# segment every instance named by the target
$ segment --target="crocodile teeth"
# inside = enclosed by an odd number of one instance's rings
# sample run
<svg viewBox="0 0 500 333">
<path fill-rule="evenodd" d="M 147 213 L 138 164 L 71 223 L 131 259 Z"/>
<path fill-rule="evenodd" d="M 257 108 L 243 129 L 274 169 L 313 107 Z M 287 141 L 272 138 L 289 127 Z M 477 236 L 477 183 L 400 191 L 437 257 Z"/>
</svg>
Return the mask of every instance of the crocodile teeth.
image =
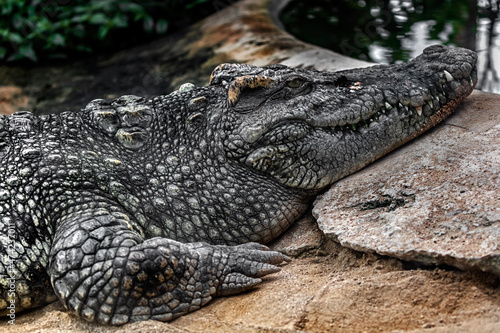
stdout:
<svg viewBox="0 0 500 333">
<path fill-rule="evenodd" d="M 417 107 L 415 108 L 418 115 L 419 116 L 423 115 L 422 114 L 422 106 Z"/>
<path fill-rule="evenodd" d="M 444 70 L 444 73 L 447 81 L 449 82 L 454 80 L 453 76 L 448 72 L 449 71 Z"/>
<path fill-rule="evenodd" d="M 392 107 L 389 103 L 385 102 L 385 106 L 387 110 L 391 110 L 392 108 Z"/>
<path fill-rule="evenodd" d="M 470 85 L 473 86 L 474 84 L 471 76 L 468 77 Z"/>
</svg>

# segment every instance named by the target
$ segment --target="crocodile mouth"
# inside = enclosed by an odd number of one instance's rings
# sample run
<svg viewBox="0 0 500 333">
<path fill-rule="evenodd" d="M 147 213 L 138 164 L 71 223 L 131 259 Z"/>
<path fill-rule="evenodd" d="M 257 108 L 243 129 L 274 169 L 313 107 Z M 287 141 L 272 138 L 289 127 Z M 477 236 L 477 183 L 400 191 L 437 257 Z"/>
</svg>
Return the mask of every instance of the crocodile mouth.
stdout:
<svg viewBox="0 0 500 333">
<path fill-rule="evenodd" d="M 316 118 L 306 119 L 289 119 L 276 124 L 256 142 L 259 147 L 243 158 L 243 162 L 254 169 L 274 175 L 287 186 L 315 189 L 321 188 L 356 170 L 412 139 L 433 126 L 449 115 L 462 100 L 472 92 L 477 81 L 477 72 L 472 69 L 466 77 L 455 78 L 447 71 L 437 74 L 438 78 L 434 80 L 435 84 L 426 88 L 428 92 L 417 97 L 399 98 L 389 90 L 384 90 L 384 98 L 364 111 L 358 119 L 338 119 L 334 117 L 320 121 Z M 336 171 L 334 166 L 344 162 L 334 162 L 331 168 L 332 172 L 322 176 L 316 174 L 316 164 L 314 155 L 318 153 L 318 148 L 336 152 L 335 155 L 347 153 L 342 145 L 350 142 L 354 143 L 364 141 L 366 154 L 351 161 L 343 168 Z M 370 90 L 361 83 L 341 88 L 358 92 L 364 89 Z M 298 153 L 304 157 L 298 159 L 294 157 Z M 360 139 L 352 139 L 355 135 Z M 301 141 L 307 143 L 302 146 Z M 317 142 L 316 146 L 310 143 Z M 326 161 L 323 156 L 320 160 Z"/>
<path fill-rule="evenodd" d="M 376 66 L 332 73 L 324 72 L 300 72 L 308 74 L 311 87 L 307 94 L 287 100 L 282 104 L 260 111 L 240 128 L 239 135 L 246 148 L 234 155 L 241 159 L 247 166 L 273 175 L 278 181 L 287 186 L 305 189 L 319 189 L 359 169 L 419 135 L 444 119 L 471 93 L 477 83 L 476 54 L 471 50 L 450 48 L 443 46 L 433 46 L 424 50 L 423 54 L 405 64 Z"/>
<path fill-rule="evenodd" d="M 341 106 L 337 112 L 330 113 L 327 117 L 308 118 L 305 122 L 313 127 L 318 127 L 328 132 L 337 132 L 356 131 L 374 126 L 395 117 L 401 122 L 406 121 L 411 126 L 428 123 L 431 127 L 448 115 L 456 105 L 472 92 L 477 82 L 477 71 L 473 69 L 467 77 L 455 78 L 447 71 L 443 70 L 435 84 L 425 88 L 420 88 L 425 92 L 402 98 L 390 89 L 382 89 L 382 97 L 376 102 L 372 102 L 369 108 L 365 105 L 360 106 L 350 101 L 347 107 L 352 110 L 353 106 L 359 110 L 355 116 L 341 118 L 335 115 L 344 115 L 349 113 L 343 111 Z M 344 88 L 349 93 L 360 92 L 365 88 L 362 82 L 358 81 Z M 373 88 L 367 87 L 368 91 Z"/>
<path fill-rule="evenodd" d="M 365 107 L 356 117 L 348 118 L 336 117 L 336 114 L 349 114 L 340 108 L 330 113 L 328 118 L 302 118 L 288 119 L 277 123 L 257 141 L 259 145 L 278 144 L 284 144 L 300 140 L 304 138 L 316 128 L 330 134 L 351 133 L 366 130 L 384 123 L 396 121 L 407 123 L 411 127 L 420 129 L 417 134 L 435 125 L 449 114 L 474 88 L 477 82 L 477 72 L 473 69 L 468 76 L 456 79 L 447 71 L 443 70 L 435 81 L 437 83 L 425 89 L 425 93 L 408 97 L 402 100 L 391 90 L 383 90 L 383 98 L 377 103 L 372 103 L 371 108 Z M 352 92 L 360 92 L 364 89 L 371 89 L 371 87 L 365 88 L 362 82 L 357 81 L 339 89 L 346 90 L 338 94 L 348 94 Z M 352 101 L 349 101 L 349 108 L 353 107 Z"/>
</svg>

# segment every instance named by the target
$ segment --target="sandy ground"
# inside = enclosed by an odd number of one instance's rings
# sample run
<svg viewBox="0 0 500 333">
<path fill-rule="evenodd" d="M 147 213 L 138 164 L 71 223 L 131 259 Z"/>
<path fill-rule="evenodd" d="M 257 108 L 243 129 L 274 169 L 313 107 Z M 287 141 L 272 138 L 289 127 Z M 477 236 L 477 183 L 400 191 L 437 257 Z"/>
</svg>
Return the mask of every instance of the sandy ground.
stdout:
<svg viewBox="0 0 500 333">
<path fill-rule="evenodd" d="M 384 332 L 422 330 L 426 332 L 500 332 L 500 279 L 486 273 L 461 271 L 448 268 L 418 268 L 413 264 L 377 255 L 360 253 L 329 242 L 318 253 L 324 254 L 294 260 L 283 267 L 282 271 L 266 279 L 258 289 L 239 296 L 218 298 L 203 309 L 168 323 L 150 321 L 130 324 L 117 328 L 86 323 L 65 311 L 59 303 L 54 303 L 43 308 L 17 317 L 14 325 L 9 325 L 4 319 L 0 324 L 0 332 L 206 332 Z"/>
</svg>

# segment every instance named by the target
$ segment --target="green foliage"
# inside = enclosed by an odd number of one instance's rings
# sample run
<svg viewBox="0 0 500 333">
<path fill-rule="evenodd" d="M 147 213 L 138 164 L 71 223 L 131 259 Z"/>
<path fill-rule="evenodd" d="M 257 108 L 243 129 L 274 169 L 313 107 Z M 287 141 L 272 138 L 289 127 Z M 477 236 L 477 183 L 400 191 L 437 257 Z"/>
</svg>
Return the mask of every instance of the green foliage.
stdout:
<svg viewBox="0 0 500 333">
<path fill-rule="evenodd" d="M 48 58 L 61 57 L 80 52 L 89 52 L 94 50 L 109 49 L 125 44 L 125 45 L 166 33 L 172 25 L 179 21 L 186 22 L 186 17 L 192 16 L 194 20 L 207 14 L 207 10 L 194 13 L 193 8 L 203 4 L 206 0 L 177 1 L 159 0 L 144 1 L 120 0 L 1 0 L 0 17 L 0 60 L 12 61 L 26 59 L 36 61 L 40 58 Z"/>
</svg>

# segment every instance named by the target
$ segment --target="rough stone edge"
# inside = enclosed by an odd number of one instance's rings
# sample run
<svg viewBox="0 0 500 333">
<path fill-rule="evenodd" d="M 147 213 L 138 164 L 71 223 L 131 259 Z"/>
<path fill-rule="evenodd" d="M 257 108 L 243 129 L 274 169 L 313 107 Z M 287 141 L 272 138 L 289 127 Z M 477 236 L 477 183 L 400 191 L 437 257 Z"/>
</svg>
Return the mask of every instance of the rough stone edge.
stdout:
<svg viewBox="0 0 500 333">
<path fill-rule="evenodd" d="M 391 257 L 410 262 L 418 262 L 424 265 L 434 266 L 445 265 L 449 265 L 465 271 L 481 271 L 500 276 L 500 270 L 494 268 L 500 266 L 500 256 L 496 253 L 479 257 L 475 257 L 466 259 L 462 257 L 454 256 L 449 253 L 441 253 L 413 250 L 409 250 L 396 255 L 390 251 L 379 250 L 368 247 L 361 243 L 347 240 L 339 237 L 333 233 L 325 235 L 326 239 L 333 241 L 343 246 L 359 252 L 372 253 Z M 480 103 L 487 102 L 491 103 L 491 108 L 495 103 L 500 105 L 500 95 L 474 90 L 472 94 L 467 98 L 463 104 L 458 107 L 459 109 L 435 128 L 432 130 L 437 130 L 441 127 L 448 125 L 462 127 L 455 124 L 457 119 L 467 112 L 468 108 L 473 108 L 475 104 Z M 322 217 L 313 207 L 312 211 L 314 218 L 318 219 L 318 223 L 321 231 Z M 321 197 L 317 197 L 313 205 L 314 208 L 321 201 Z M 373 165 L 380 161 L 377 161 L 362 169 L 367 170 Z M 355 177 L 355 173 L 338 181 L 340 182 L 350 177 Z M 491 126 L 500 126 L 500 124 Z M 474 132 L 474 129 L 469 130 Z"/>
</svg>

